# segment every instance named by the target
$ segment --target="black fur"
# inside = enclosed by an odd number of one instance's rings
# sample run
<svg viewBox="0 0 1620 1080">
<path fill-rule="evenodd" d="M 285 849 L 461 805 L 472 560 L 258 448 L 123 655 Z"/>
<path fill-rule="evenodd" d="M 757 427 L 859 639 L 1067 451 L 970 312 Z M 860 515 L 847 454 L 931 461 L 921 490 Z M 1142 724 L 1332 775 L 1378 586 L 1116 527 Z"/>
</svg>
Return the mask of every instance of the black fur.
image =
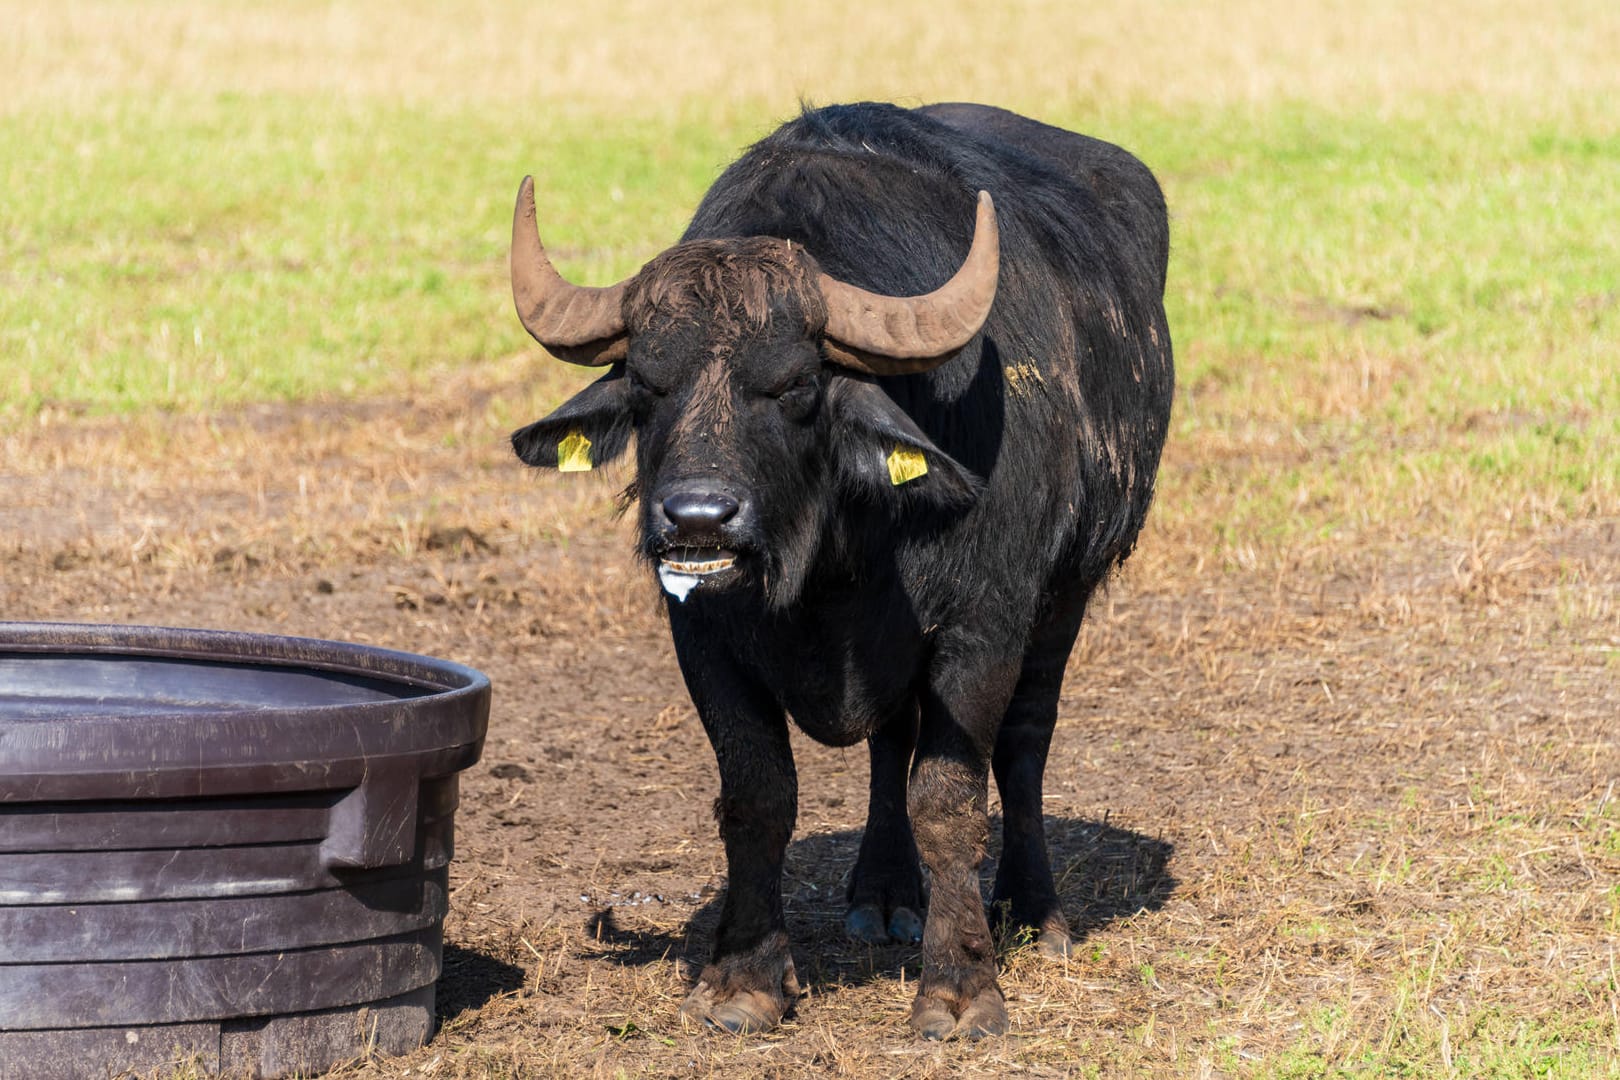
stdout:
<svg viewBox="0 0 1620 1080">
<path fill-rule="evenodd" d="M 682 540 L 661 507 L 672 491 L 715 490 L 741 507 L 711 538 L 738 555 L 737 567 L 669 606 L 676 654 L 719 757 L 731 890 L 709 986 L 781 995 L 775 960 L 751 984 L 735 962 L 782 931 L 778 876 L 792 805 L 757 797 L 761 782 L 792 789 L 784 715 L 818 740 L 843 746 L 870 737 L 895 718 L 884 754 L 912 760 L 909 824 L 894 793 L 874 788 L 874 825 L 894 834 L 873 849 L 922 853 L 934 880 L 915 1027 L 932 1036 L 955 1020 L 979 1033 L 1004 1023 L 974 878 L 991 757 L 1007 811 L 1007 842 L 996 893 L 1055 950 L 1068 944 L 1040 834 L 1039 791 L 1063 667 L 1090 593 L 1132 549 L 1147 511 L 1172 401 L 1171 345 L 1162 305 L 1169 231 L 1162 195 L 1147 168 L 1117 147 L 984 106 L 855 104 L 808 111 L 751 148 L 710 188 L 678 247 L 647 266 L 626 300 L 629 358 L 555 414 L 513 436 L 525 462 L 554 466 L 558 438 L 581 429 L 607 459 L 636 431 L 643 556 L 655 561 Z M 972 236 L 976 192 L 992 193 L 1002 233 L 996 304 L 979 335 L 944 365 L 924 374 L 874 379 L 826 363 L 814 271 L 887 295 L 914 295 L 934 289 L 958 268 Z M 898 445 L 923 453 L 927 475 L 893 486 L 885 460 Z M 915 866 L 886 870 L 863 857 L 861 874 L 896 874 L 897 893 L 914 894 Z M 850 895 L 885 896 L 884 882 L 854 882 Z"/>
</svg>

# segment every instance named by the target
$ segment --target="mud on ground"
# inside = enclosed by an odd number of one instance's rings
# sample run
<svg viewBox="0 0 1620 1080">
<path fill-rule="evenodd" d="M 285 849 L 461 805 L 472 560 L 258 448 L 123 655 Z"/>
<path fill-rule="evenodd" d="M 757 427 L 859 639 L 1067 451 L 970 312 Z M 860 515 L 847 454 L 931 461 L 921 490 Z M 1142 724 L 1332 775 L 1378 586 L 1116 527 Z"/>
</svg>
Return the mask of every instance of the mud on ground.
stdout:
<svg viewBox="0 0 1620 1080">
<path fill-rule="evenodd" d="M 336 637 L 455 658 L 488 672 L 496 690 L 484 759 L 463 780 L 438 1036 L 417 1054 L 348 1065 L 341 1077 L 708 1075 L 1244 1075 L 1339 1063 L 1454 1074 L 1472 1059 L 1612 1069 L 1620 1053 L 1614 944 L 1620 931 L 1620 753 L 1613 714 L 1620 680 L 1620 523 L 1614 516 L 1515 526 L 1482 539 L 1360 537 L 1223 549 L 1199 529 L 1151 527 L 1126 573 L 1097 599 L 1071 666 L 1047 782 L 1048 833 L 1078 951 L 1066 965 L 1040 960 L 1015 939 L 1001 943 L 1013 1034 L 974 1045 L 918 1043 L 903 1024 L 920 961 L 915 949 L 858 947 L 841 936 L 842 895 L 865 812 L 866 754 L 796 741 L 803 798 L 786 874 L 788 919 L 806 995 L 778 1033 L 741 1039 L 683 1031 L 675 1011 L 709 943 L 724 866 L 709 807 L 718 787 L 711 754 L 678 678 L 651 578 L 630 559 L 630 527 L 613 513 L 625 472 L 571 478 L 526 473 L 502 445 L 509 418 L 475 387 L 455 407 L 408 401 L 251 409 L 215 417 L 78 418 L 45 412 L 0 440 L 0 611 L 5 618 L 153 623 Z M 1181 499 L 1199 448 L 1171 444 L 1160 499 Z M 1263 469 L 1264 462 L 1223 459 L 1219 469 Z"/>
</svg>

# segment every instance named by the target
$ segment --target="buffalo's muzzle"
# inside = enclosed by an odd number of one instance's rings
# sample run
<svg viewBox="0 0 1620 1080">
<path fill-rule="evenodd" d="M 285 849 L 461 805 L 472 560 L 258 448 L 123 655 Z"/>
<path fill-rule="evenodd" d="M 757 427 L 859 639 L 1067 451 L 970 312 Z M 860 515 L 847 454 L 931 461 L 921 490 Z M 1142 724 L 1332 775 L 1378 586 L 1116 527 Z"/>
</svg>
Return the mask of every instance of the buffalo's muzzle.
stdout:
<svg viewBox="0 0 1620 1080">
<path fill-rule="evenodd" d="M 681 601 L 699 581 L 733 580 L 739 554 L 737 532 L 747 516 L 738 498 L 700 481 L 681 484 L 655 503 L 654 517 L 664 519 L 654 523 L 659 578 L 666 592 Z"/>
</svg>

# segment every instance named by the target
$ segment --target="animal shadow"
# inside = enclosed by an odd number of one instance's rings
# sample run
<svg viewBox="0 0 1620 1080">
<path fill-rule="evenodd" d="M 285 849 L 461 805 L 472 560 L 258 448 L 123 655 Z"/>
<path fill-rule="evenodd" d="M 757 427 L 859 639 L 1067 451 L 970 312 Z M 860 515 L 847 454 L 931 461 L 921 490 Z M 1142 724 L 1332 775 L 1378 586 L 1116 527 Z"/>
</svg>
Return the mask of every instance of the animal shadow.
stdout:
<svg viewBox="0 0 1620 1080">
<path fill-rule="evenodd" d="M 784 866 L 784 904 L 799 978 L 818 990 L 901 977 L 914 978 L 921 964 L 918 946 L 868 946 L 844 935 L 845 892 L 862 837 L 860 829 L 805 836 L 790 843 Z M 1096 821 L 1052 816 L 1045 822 L 1057 889 L 1076 944 L 1114 920 L 1162 908 L 1179 883 L 1169 872 L 1172 843 Z M 641 915 L 621 917 L 614 907 L 594 912 L 583 928 L 594 944 L 584 956 L 639 967 L 671 959 L 680 962 L 687 976 L 694 979 L 711 952 L 724 893 L 716 892 L 679 928 L 643 927 Z M 993 884 L 1000 830 L 1000 816 L 992 816 L 990 856 L 981 870 L 981 891 L 988 898 Z M 1002 942 L 1004 950 L 1019 943 L 1009 939 Z"/>
<path fill-rule="evenodd" d="M 436 988 L 436 1011 L 441 1022 L 452 1018 L 467 1010 L 476 1010 L 497 996 L 521 988 L 525 982 L 525 975 L 521 968 L 488 955 L 447 942 L 443 948 L 442 972 Z"/>
</svg>

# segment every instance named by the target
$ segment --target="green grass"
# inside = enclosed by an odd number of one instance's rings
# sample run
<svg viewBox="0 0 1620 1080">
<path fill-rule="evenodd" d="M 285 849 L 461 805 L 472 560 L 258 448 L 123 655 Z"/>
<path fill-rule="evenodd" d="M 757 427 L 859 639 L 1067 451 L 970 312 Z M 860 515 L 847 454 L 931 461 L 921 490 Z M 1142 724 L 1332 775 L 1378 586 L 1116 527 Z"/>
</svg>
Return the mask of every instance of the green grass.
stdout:
<svg viewBox="0 0 1620 1080">
<path fill-rule="evenodd" d="M 1447 1015 L 1404 1000 L 1389 1023 L 1383 1045 L 1357 1048 L 1348 1053 L 1323 1050 L 1320 1042 L 1340 1032 L 1318 1030 L 1301 1037 L 1298 1043 L 1255 1071 L 1232 1067 L 1238 1075 L 1294 1080 L 1368 1080 L 1393 1077 L 1540 1078 L 1574 1080 L 1612 1075 L 1613 1057 L 1591 1048 L 1602 1046 L 1609 1035 L 1601 1021 L 1571 1021 L 1558 1017 L 1526 1016 L 1507 1009 L 1488 1008 L 1469 1015 Z M 1324 1015 L 1317 1021 L 1330 1029 L 1343 1022 Z"/>
<path fill-rule="evenodd" d="M 684 209 L 671 192 L 674 176 L 691 187 L 724 156 L 710 133 L 678 124 L 605 142 L 596 123 L 537 124 L 527 138 L 513 138 L 492 116 L 348 105 L 329 100 L 226 95 L 208 99 L 118 103 L 87 112 L 31 113 L 0 119 L 5 200 L 3 252 L 12 286 L 0 294 L 0 348 L 13 360 L 0 375 L 0 409 L 14 413 L 53 404 L 109 411 L 148 407 L 211 408 L 240 402 L 424 390 L 445 373 L 519 351 L 524 339 L 509 310 L 504 253 L 517 179 L 531 169 L 540 176 L 549 232 L 563 267 L 583 277 L 628 273 L 649 251 L 650 234 L 674 235 Z"/>
<path fill-rule="evenodd" d="M 207 99 L 127 101 L 88 111 L 32 111 L 0 120 L 6 218 L 5 346 L 23 361 L 3 396 L 7 409 L 57 402 L 115 408 L 347 393 L 523 347 L 504 310 L 504 257 L 511 190 L 524 170 L 538 172 L 546 237 L 567 269 L 587 281 L 623 275 L 674 238 L 700 192 L 738 148 L 768 128 L 772 116 L 611 118 L 577 112 L 538 116 L 514 138 L 507 118 L 479 108 L 437 111 L 293 96 L 220 95 Z M 1148 161 L 1163 179 L 1175 216 L 1176 259 L 1168 298 L 1186 386 L 1234 390 L 1247 416 L 1257 407 L 1293 411 L 1310 382 L 1361 383 L 1367 355 L 1399 363 L 1390 380 L 1322 407 L 1400 422 L 1457 422 L 1482 409 L 1582 420 L 1620 401 L 1620 369 L 1606 361 L 1620 336 L 1620 135 L 1585 134 L 1439 104 L 1396 118 L 1356 117 L 1296 104 L 1271 109 L 1055 111 L 1052 119 L 1120 141 Z"/>
<path fill-rule="evenodd" d="M 1295 105 L 1269 111 L 1128 121 L 1119 133 L 1159 168 L 1178 219 L 1172 325 L 1182 329 L 1188 377 L 1249 382 L 1257 389 L 1305 374 L 1352 365 L 1365 353 L 1398 356 L 1417 369 L 1390 388 L 1399 397 L 1420 390 L 1423 410 L 1444 419 L 1477 408 L 1586 410 L 1613 398 L 1619 384 L 1613 365 L 1596 362 L 1620 340 L 1620 232 L 1610 226 L 1620 205 L 1620 137 L 1573 139 L 1539 121 L 1466 110 L 1441 101 L 1395 117 L 1347 116 Z"/>
<path fill-rule="evenodd" d="M 0 116 L 0 254 L 9 285 L 0 295 L 0 415 L 40 410 L 211 409 L 243 402 L 428 392 L 448 375 L 533 349 L 511 315 L 504 267 L 512 193 L 523 172 L 537 173 L 544 235 L 566 273 L 592 284 L 621 278 L 676 237 L 701 192 L 733 155 L 777 119 L 767 107 L 684 108 L 634 116 L 581 108 L 538 111 L 519 125 L 487 106 L 410 107 L 323 95 L 217 93 L 210 95 L 135 97 L 72 109 L 41 107 Z M 1620 125 L 1620 119 L 1516 114 L 1441 99 L 1380 116 L 1291 101 L 1268 107 L 1055 106 L 1048 118 L 1126 144 L 1159 173 L 1176 219 L 1168 304 L 1180 360 L 1179 436 L 1210 436 L 1238 451 L 1283 432 L 1331 453 L 1232 493 L 1227 525 L 1240 534 L 1300 538 L 1375 526 L 1388 501 L 1425 493 L 1443 516 L 1457 485 L 1545 500 L 1560 514 L 1578 514 L 1619 501 L 1620 395 Z"/>
</svg>

